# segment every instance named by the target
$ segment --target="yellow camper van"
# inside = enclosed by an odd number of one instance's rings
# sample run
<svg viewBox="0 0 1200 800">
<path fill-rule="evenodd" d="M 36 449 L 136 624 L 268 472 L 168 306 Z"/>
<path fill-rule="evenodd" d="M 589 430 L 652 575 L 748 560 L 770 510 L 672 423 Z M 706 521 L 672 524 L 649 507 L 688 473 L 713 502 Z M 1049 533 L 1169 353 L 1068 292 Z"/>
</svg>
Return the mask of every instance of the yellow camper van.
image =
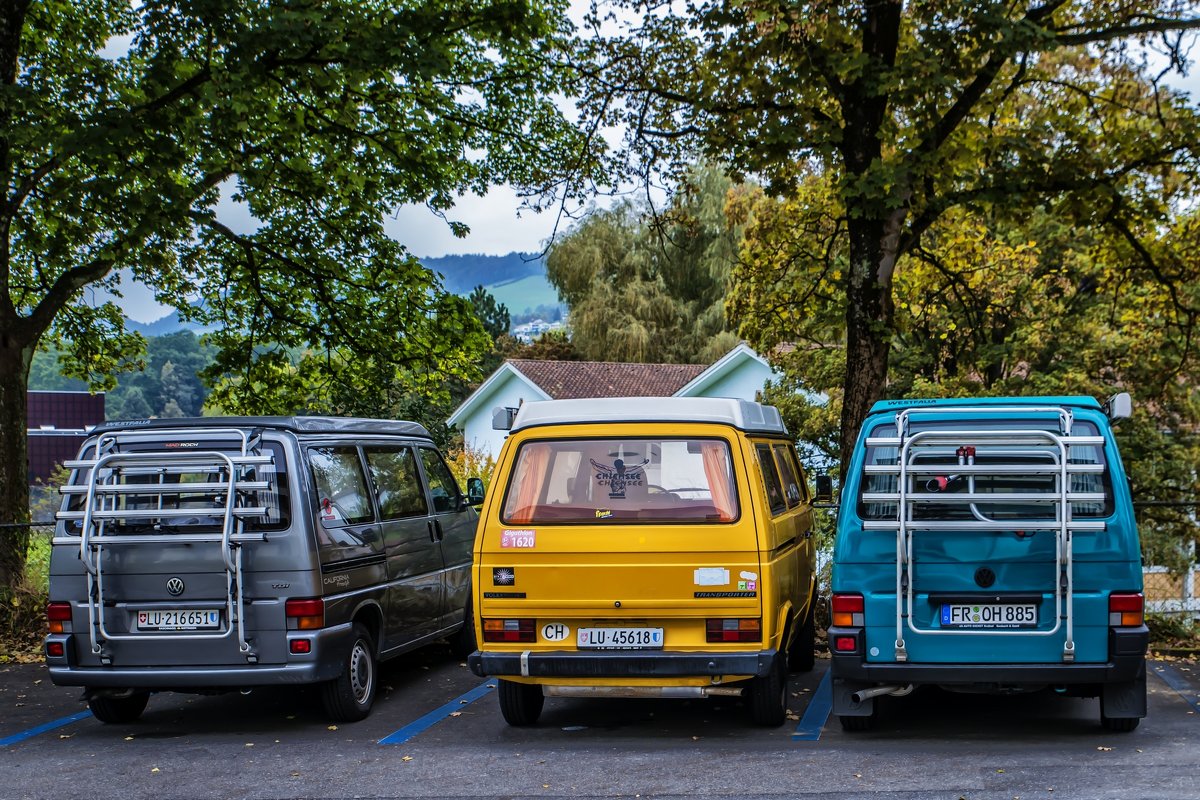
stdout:
<svg viewBox="0 0 1200 800">
<path fill-rule="evenodd" d="M 785 720 L 788 671 L 813 667 L 814 545 L 810 495 L 792 443 L 775 407 L 726 398 L 606 398 L 525 403 L 519 410 L 497 409 L 495 425 L 511 429 L 483 507 L 475 541 L 473 595 L 478 646 L 468 663 L 476 675 L 497 677 L 500 709 L 510 725 L 535 724 L 547 697 L 669 697 L 743 696 L 756 723 L 775 727 Z"/>
</svg>

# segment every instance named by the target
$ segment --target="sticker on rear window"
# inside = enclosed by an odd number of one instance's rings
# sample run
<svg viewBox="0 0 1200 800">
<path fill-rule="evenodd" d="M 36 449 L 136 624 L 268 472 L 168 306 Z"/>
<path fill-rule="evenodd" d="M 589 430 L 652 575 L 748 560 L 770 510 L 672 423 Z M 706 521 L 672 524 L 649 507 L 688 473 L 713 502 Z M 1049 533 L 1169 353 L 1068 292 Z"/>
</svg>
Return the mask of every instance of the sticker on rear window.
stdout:
<svg viewBox="0 0 1200 800">
<path fill-rule="evenodd" d="M 534 548 L 536 539 L 535 530 L 509 530 L 505 529 L 502 533 L 500 546 L 503 548 Z"/>
</svg>

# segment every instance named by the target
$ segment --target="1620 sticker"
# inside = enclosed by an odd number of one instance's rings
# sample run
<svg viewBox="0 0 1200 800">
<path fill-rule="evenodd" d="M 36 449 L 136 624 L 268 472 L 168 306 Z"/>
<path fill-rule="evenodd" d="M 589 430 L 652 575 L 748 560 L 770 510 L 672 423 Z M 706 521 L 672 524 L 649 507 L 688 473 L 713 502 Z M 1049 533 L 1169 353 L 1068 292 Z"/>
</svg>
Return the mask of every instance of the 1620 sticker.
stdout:
<svg viewBox="0 0 1200 800">
<path fill-rule="evenodd" d="M 502 548 L 535 548 L 536 536 L 535 531 L 531 529 L 523 530 L 506 530 L 502 532 L 500 544 Z"/>
</svg>

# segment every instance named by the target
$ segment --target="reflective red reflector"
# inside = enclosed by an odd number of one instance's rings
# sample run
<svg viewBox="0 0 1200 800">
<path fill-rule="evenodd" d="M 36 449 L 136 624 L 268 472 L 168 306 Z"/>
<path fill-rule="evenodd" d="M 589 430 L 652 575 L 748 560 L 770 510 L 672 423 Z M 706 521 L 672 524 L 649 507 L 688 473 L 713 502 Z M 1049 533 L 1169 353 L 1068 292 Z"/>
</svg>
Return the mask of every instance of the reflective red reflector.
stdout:
<svg viewBox="0 0 1200 800">
<path fill-rule="evenodd" d="M 61 657 L 65 655 L 64 643 L 60 642 L 48 642 L 46 648 L 47 656 L 52 657 Z"/>
<path fill-rule="evenodd" d="M 307 639 L 293 639 L 290 643 L 290 652 L 293 654 L 307 654 L 311 652 L 311 642 Z"/>
<path fill-rule="evenodd" d="M 834 650 L 840 652 L 854 652 L 856 649 L 856 637 L 850 636 L 841 636 L 834 639 Z"/>
<path fill-rule="evenodd" d="M 49 602 L 46 607 L 46 615 L 48 620 L 53 621 L 70 621 L 72 612 L 70 602 Z"/>
</svg>

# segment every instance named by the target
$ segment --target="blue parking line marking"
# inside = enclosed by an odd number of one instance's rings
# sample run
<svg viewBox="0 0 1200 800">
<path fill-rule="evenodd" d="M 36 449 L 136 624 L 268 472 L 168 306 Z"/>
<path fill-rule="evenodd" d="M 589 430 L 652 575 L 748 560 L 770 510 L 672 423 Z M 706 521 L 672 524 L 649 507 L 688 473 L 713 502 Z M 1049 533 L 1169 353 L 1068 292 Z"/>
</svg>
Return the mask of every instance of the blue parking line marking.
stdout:
<svg viewBox="0 0 1200 800">
<path fill-rule="evenodd" d="M 13 745 L 43 733 L 81 720 L 92 716 L 91 711 L 85 711 L 50 722 L 0 740 L 0 747 L 5 747 Z"/>
<path fill-rule="evenodd" d="M 496 687 L 495 679 L 483 684 L 438 708 L 428 713 L 397 731 L 380 740 L 378 744 L 385 745 L 403 744 L 447 717 L 464 706 L 486 695 Z"/>
<path fill-rule="evenodd" d="M 791 737 L 793 741 L 818 741 L 832 708 L 831 671 L 826 671 L 813 695 L 807 708 L 800 722 Z"/>
<path fill-rule="evenodd" d="M 1165 683 L 1174 690 L 1197 711 L 1200 711 L 1200 696 L 1182 676 L 1173 668 L 1165 664 L 1157 663 L 1152 666 L 1155 674 Z"/>
</svg>

